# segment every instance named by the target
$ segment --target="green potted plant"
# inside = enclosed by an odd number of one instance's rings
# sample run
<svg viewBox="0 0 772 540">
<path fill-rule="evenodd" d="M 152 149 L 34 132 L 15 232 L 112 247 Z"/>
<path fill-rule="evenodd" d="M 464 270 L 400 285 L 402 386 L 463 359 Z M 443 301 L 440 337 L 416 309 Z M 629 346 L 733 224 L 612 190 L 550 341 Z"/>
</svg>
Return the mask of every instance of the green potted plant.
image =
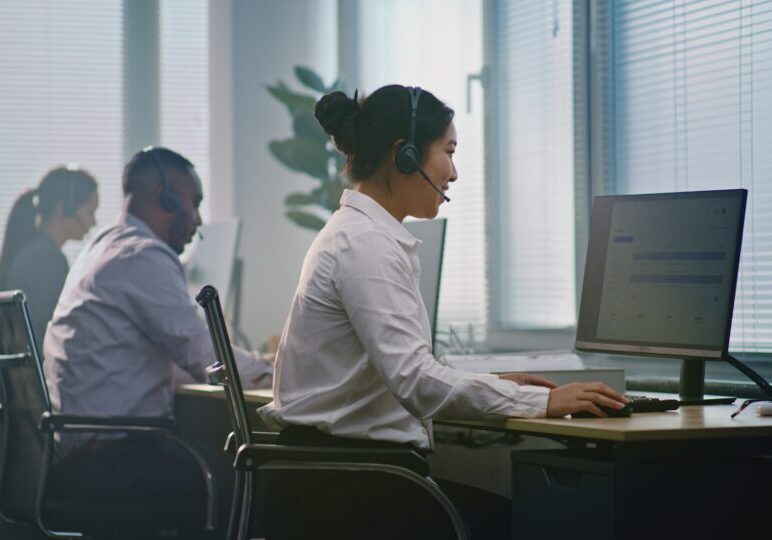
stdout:
<svg viewBox="0 0 772 540">
<path fill-rule="evenodd" d="M 329 137 L 320 127 L 313 115 L 315 103 L 320 95 L 340 89 L 340 79 L 326 87 L 320 76 L 308 67 L 296 66 L 294 72 L 301 85 L 314 92 L 313 94 L 293 92 L 283 81 L 266 87 L 269 93 L 286 107 L 291 116 L 294 136 L 286 139 L 270 141 L 268 148 L 272 155 L 285 166 L 291 170 L 304 173 L 314 179 L 317 185 L 307 193 L 298 192 L 290 193 L 285 199 L 286 217 L 299 226 L 307 229 L 320 230 L 330 216 L 339 206 L 340 197 L 347 183 L 341 173 L 345 165 L 345 158 L 335 150 Z"/>
</svg>

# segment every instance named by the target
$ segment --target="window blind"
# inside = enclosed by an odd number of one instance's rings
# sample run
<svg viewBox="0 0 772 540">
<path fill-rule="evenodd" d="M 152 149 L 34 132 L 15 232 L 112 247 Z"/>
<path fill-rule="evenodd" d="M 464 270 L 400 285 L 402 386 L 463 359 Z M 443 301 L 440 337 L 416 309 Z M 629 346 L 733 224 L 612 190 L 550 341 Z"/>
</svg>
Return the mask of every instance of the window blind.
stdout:
<svg viewBox="0 0 772 540">
<path fill-rule="evenodd" d="M 665 0 L 661 1 L 620 1 L 612 3 L 614 66 L 616 180 L 618 193 L 633 193 L 745 187 L 750 191 L 730 347 L 737 351 L 772 352 L 772 151 L 772 0 L 701 1 Z"/>
<path fill-rule="evenodd" d="M 208 195 L 210 183 L 209 142 L 209 0 L 162 0 L 160 4 L 160 54 L 161 144 L 179 152 L 192 161 L 202 181 L 204 198 L 201 210 L 202 218 L 206 221 L 209 216 L 209 199 Z"/>
<path fill-rule="evenodd" d="M 6 221 L 13 202 L 22 191 L 35 186 L 45 172 L 56 165 L 77 162 L 92 172 L 99 181 L 100 205 L 97 214 L 97 227 L 112 223 L 120 208 L 122 153 L 123 16 L 121 0 L 71 0 L 65 3 L 54 0 L 30 0 L 23 2 L 0 2 L 0 239 L 4 233 Z M 64 249 L 70 258 L 79 251 L 81 243 L 69 242 Z"/>
<path fill-rule="evenodd" d="M 497 327 L 519 329 L 554 329 L 574 326 L 576 316 L 575 282 L 573 115 L 572 22 L 572 2 L 531 0 L 520 2 L 497 1 L 493 3 L 493 21 L 495 81 L 493 179 L 492 202 L 495 206 L 492 227 L 495 242 L 491 254 L 493 286 L 492 310 Z"/>
<path fill-rule="evenodd" d="M 483 66 L 482 6 L 481 0 L 426 0 L 419 2 L 408 0 L 375 0 L 359 3 L 361 76 L 364 86 L 360 91 L 371 92 L 384 85 L 393 83 L 424 87 L 455 110 L 454 120 L 458 133 L 459 146 L 454 158 L 459 177 L 448 193 L 453 202 L 442 205 L 439 216 L 448 219 L 438 314 L 438 328 L 445 331 L 451 323 L 463 338 L 482 339 L 486 336 L 487 312 L 487 297 L 483 128 L 484 105 L 481 90 L 473 86 L 471 94 L 471 112 L 467 111 L 467 75 L 480 73 Z"/>
</svg>

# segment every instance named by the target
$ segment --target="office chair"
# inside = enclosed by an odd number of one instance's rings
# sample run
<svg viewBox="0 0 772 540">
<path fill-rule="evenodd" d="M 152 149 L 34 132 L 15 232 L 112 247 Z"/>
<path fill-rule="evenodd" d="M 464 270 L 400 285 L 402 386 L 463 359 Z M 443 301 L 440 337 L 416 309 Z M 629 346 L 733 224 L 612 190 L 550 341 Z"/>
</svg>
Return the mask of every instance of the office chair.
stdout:
<svg viewBox="0 0 772 540">
<path fill-rule="evenodd" d="M 183 439 L 178 425 L 171 419 L 139 417 L 91 417 L 57 414 L 52 411 L 39 353 L 32 330 L 23 291 L 0 292 L 0 385 L 0 394 L 3 398 L 2 423 L 5 462 L 0 464 L 0 516 L 11 522 L 21 522 L 38 526 L 49 537 L 81 537 L 85 534 L 107 535 L 117 531 L 155 530 L 195 526 L 195 521 L 203 521 L 202 528 L 212 532 L 215 523 L 214 508 L 215 503 L 213 478 L 202 456 Z M 199 519 L 202 512 L 200 501 L 155 499 L 151 496 L 139 502 L 122 500 L 55 498 L 46 493 L 51 468 L 55 434 L 64 432 L 119 433 L 139 432 L 156 433 L 169 438 L 187 449 L 198 464 L 207 489 L 207 497 L 204 520 Z"/>
<path fill-rule="evenodd" d="M 204 310 L 215 350 L 217 362 L 206 370 L 211 384 L 224 386 L 233 431 L 226 441 L 225 450 L 235 455 L 234 464 L 236 479 L 232 506 L 228 529 L 228 540 L 245 540 L 249 538 L 248 534 L 253 512 L 253 495 L 255 475 L 258 470 L 324 470 L 376 472 L 395 475 L 418 485 L 444 509 L 459 540 L 467 539 L 465 526 L 456 508 L 430 476 L 427 460 L 415 451 L 404 449 L 345 448 L 317 447 L 278 444 L 278 433 L 251 431 L 243 391 L 232 350 L 217 291 L 210 284 L 202 288 L 196 298 Z"/>
</svg>

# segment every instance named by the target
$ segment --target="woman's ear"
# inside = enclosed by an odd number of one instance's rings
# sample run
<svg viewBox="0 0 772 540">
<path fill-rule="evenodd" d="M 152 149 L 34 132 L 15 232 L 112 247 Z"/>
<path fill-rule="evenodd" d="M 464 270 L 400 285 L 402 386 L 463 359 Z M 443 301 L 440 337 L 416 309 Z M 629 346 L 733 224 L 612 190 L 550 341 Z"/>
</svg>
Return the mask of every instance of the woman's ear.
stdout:
<svg viewBox="0 0 772 540">
<path fill-rule="evenodd" d="M 393 142 L 390 152 L 390 163 L 396 167 L 397 155 L 400 149 L 407 141 L 403 138 L 402 139 L 398 139 Z"/>
<path fill-rule="evenodd" d="M 67 216 L 64 209 L 65 203 L 63 200 L 60 200 L 55 203 L 50 215 L 49 220 L 60 219 L 71 216 Z"/>
<path fill-rule="evenodd" d="M 392 145 L 390 153 L 391 155 L 392 162 L 395 162 L 396 158 L 396 156 L 400 148 L 405 144 L 406 140 L 404 139 L 396 139 Z"/>
</svg>

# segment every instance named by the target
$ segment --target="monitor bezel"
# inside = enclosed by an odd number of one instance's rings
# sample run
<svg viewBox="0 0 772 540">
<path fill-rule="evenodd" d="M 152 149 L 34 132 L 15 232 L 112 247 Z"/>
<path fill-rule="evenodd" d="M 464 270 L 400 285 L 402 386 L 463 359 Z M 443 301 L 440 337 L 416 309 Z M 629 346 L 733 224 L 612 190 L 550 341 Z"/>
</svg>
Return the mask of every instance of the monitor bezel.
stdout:
<svg viewBox="0 0 772 540">
<path fill-rule="evenodd" d="M 589 239 L 586 257 L 579 313 L 574 345 L 577 350 L 613 354 L 720 360 L 727 355 L 731 331 L 739 266 L 748 193 L 746 189 L 717 190 L 601 196 L 595 198 L 592 208 Z M 610 236 L 607 223 L 600 218 L 603 211 L 609 212 L 616 202 L 642 200 L 725 197 L 733 194 L 740 198 L 740 222 L 738 226 L 728 303 L 728 310 L 730 314 L 727 318 L 722 346 L 713 347 L 685 344 L 639 342 L 602 340 L 580 336 L 580 331 L 588 326 L 582 322 L 583 316 L 587 318 L 590 303 L 594 301 L 597 306 L 599 301 L 589 295 L 602 292 L 602 286 L 595 289 L 587 285 L 593 258 L 600 252 L 603 258 L 600 262 L 601 268 L 605 268 L 605 259 Z M 591 326 L 597 332 L 597 319 Z M 602 283 L 603 269 L 598 280 Z"/>
</svg>

